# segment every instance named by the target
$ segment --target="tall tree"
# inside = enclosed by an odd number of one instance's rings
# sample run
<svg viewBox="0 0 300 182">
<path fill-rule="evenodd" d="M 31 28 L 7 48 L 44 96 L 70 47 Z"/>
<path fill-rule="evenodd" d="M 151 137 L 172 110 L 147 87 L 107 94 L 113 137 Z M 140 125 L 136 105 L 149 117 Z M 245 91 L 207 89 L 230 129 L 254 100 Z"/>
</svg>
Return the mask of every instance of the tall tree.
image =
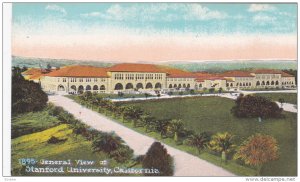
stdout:
<svg viewBox="0 0 300 182">
<path fill-rule="evenodd" d="M 259 96 L 254 96 L 250 95 L 244 96 L 242 95 L 238 97 L 236 101 L 236 105 L 231 109 L 231 112 L 237 117 L 246 117 L 250 118 L 254 117 L 269 118 L 277 118 L 282 116 L 282 108 L 278 108 L 280 107 L 274 102 L 267 98 Z"/>
<path fill-rule="evenodd" d="M 149 149 L 144 157 L 142 164 L 142 167 L 146 169 L 150 169 L 153 168 L 158 170 L 158 173 L 154 173 L 149 174 L 145 173 L 144 175 L 149 176 L 172 176 L 174 172 L 173 160 L 171 156 L 168 153 L 165 147 L 159 142 L 154 142 Z"/>
<path fill-rule="evenodd" d="M 234 159 L 239 159 L 245 162 L 245 164 L 251 165 L 257 167 L 257 175 L 260 175 L 261 169 L 264 164 L 270 161 L 272 161 L 278 159 L 279 154 L 278 153 L 279 148 L 277 142 L 273 137 L 266 135 L 258 134 L 254 134 L 256 135 L 251 136 L 246 140 L 242 143 L 237 152 L 234 156 Z"/>
<path fill-rule="evenodd" d="M 46 107 L 48 99 L 48 97 L 46 93 L 42 91 L 41 87 L 39 84 L 32 81 L 28 81 L 24 79 L 21 73 L 22 71 L 19 67 L 14 67 L 12 71 L 12 114 L 15 114 L 27 112 L 37 111 L 41 110 Z"/>
</svg>

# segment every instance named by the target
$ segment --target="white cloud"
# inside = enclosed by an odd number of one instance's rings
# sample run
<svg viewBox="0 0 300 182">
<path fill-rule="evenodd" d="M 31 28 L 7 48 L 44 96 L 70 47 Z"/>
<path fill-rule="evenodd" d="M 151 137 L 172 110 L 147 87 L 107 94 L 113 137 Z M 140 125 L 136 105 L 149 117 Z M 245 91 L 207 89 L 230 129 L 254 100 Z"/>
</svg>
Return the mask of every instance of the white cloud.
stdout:
<svg viewBox="0 0 300 182">
<path fill-rule="evenodd" d="M 84 18 L 93 17 L 101 17 L 102 14 L 99 12 L 93 12 L 89 13 L 85 13 L 79 15 L 82 17 L 86 17 Z"/>
<path fill-rule="evenodd" d="M 255 12 L 268 11 L 272 11 L 276 9 L 275 7 L 268 4 L 251 4 L 248 9 L 249 12 Z"/>
<path fill-rule="evenodd" d="M 109 20 L 115 20 L 120 21 L 124 20 L 147 21 L 153 21 L 158 20 L 171 21 L 180 19 L 191 20 L 198 20 L 217 19 L 221 19 L 229 17 L 226 13 L 218 11 L 212 10 L 199 4 L 166 4 L 164 3 L 159 6 L 155 6 L 151 4 L 146 6 L 136 5 L 131 6 L 125 8 L 118 4 L 113 5 L 104 12 L 93 12 L 82 14 L 81 13 L 81 17 L 87 18 L 94 17 L 98 17 Z"/>
<path fill-rule="evenodd" d="M 191 5 L 187 5 L 186 14 L 185 18 L 188 19 L 206 20 L 207 19 L 222 19 L 227 17 L 227 14 L 223 12 L 212 10 L 199 4 L 189 4 Z"/>
<path fill-rule="evenodd" d="M 274 24 L 277 19 L 276 17 L 272 17 L 267 15 L 261 14 L 260 14 L 253 16 L 253 19 L 252 19 L 255 24 L 262 25 L 270 24 Z"/>
<path fill-rule="evenodd" d="M 55 4 L 50 4 L 52 5 L 47 5 L 45 9 L 51 11 L 55 11 L 60 13 L 65 16 L 67 13 L 67 11 L 63 8 L 62 7 Z"/>
</svg>

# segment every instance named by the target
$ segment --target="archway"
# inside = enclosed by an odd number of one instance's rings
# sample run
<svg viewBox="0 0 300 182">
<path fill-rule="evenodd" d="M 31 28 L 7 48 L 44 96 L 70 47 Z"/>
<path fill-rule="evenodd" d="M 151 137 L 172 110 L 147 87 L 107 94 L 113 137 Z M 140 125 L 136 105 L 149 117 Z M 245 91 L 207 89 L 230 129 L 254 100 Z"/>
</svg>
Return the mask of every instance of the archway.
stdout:
<svg viewBox="0 0 300 182">
<path fill-rule="evenodd" d="M 174 88 L 177 88 L 177 84 L 174 84 Z"/>
<path fill-rule="evenodd" d="M 187 88 L 190 88 L 190 84 L 187 84 Z"/>
<path fill-rule="evenodd" d="M 172 88 L 172 84 L 169 84 L 169 88 Z"/>
<path fill-rule="evenodd" d="M 138 83 L 136 86 L 137 90 L 142 89 L 144 88 L 142 83 Z"/>
<path fill-rule="evenodd" d="M 131 83 L 127 83 L 125 88 L 128 89 L 133 89 L 133 84 Z"/>
<path fill-rule="evenodd" d="M 65 89 L 63 85 L 59 85 L 58 87 L 58 91 L 65 91 Z"/>
<path fill-rule="evenodd" d="M 86 86 L 86 91 L 90 91 L 91 90 L 91 86 L 89 85 Z"/>
<path fill-rule="evenodd" d="M 268 81 L 267 80 L 266 85 L 270 85 L 270 82 Z"/>
<path fill-rule="evenodd" d="M 153 87 L 151 83 L 147 83 L 146 85 L 146 89 L 152 89 Z"/>
<path fill-rule="evenodd" d="M 76 87 L 77 86 L 73 85 L 69 88 L 71 88 L 71 92 L 76 92 Z"/>
<path fill-rule="evenodd" d="M 123 90 L 123 85 L 121 83 L 117 83 L 115 86 L 115 89 L 113 90 Z"/>
<path fill-rule="evenodd" d="M 100 90 L 105 90 L 105 85 L 101 85 L 100 88 Z"/>
<path fill-rule="evenodd" d="M 256 83 L 256 86 L 259 86 L 260 84 L 260 82 L 258 80 Z"/>
<path fill-rule="evenodd" d="M 181 88 L 182 87 L 180 83 L 178 86 L 178 88 Z"/>
<path fill-rule="evenodd" d="M 96 85 L 94 85 L 93 88 L 93 90 L 98 90 L 98 86 Z"/>
<path fill-rule="evenodd" d="M 265 85 L 265 83 L 266 82 L 262 81 L 261 85 Z"/>
<path fill-rule="evenodd" d="M 274 85 L 276 83 L 273 81 L 271 81 L 271 85 Z"/>
<path fill-rule="evenodd" d="M 186 88 L 186 84 L 183 84 L 183 88 Z"/>
<path fill-rule="evenodd" d="M 81 84 L 78 88 L 78 93 L 83 93 L 84 92 L 84 88 Z"/>
<path fill-rule="evenodd" d="M 155 86 L 155 88 L 161 88 L 161 83 L 156 83 Z"/>
<path fill-rule="evenodd" d="M 230 86 L 233 87 L 233 83 L 231 83 Z"/>
<path fill-rule="evenodd" d="M 279 85 L 279 82 L 277 81 L 276 80 L 275 85 Z"/>
</svg>

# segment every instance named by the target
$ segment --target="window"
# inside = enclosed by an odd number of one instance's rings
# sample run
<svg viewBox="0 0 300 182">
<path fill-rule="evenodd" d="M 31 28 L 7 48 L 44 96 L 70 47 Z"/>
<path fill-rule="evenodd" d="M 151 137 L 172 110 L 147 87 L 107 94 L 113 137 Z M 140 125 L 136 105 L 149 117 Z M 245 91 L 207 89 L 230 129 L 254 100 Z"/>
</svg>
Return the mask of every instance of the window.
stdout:
<svg viewBox="0 0 300 182">
<path fill-rule="evenodd" d="M 94 82 L 97 82 L 98 81 L 97 78 L 94 78 Z"/>
</svg>

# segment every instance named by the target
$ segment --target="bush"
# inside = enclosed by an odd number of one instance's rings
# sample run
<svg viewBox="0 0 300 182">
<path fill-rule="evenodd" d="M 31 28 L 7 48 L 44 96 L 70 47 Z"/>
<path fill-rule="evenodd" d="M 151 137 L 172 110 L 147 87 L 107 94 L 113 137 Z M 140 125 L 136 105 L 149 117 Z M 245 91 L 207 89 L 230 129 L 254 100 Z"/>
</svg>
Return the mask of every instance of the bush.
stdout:
<svg viewBox="0 0 300 182">
<path fill-rule="evenodd" d="M 49 114 L 53 116 L 57 116 L 65 110 L 61 107 L 59 106 L 52 106 L 54 107 L 50 107 L 49 112 Z"/>
<path fill-rule="evenodd" d="M 265 97 L 248 95 L 246 96 L 242 95 L 238 97 L 236 101 L 236 105 L 231 109 L 231 112 L 237 117 L 242 117 L 251 118 L 255 117 L 268 118 L 277 118 L 282 117 L 282 108 L 279 107 L 276 103 L 271 101 Z"/>
<path fill-rule="evenodd" d="M 144 158 L 142 163 L 142 167 L 145 169 L 149 169 L 153 168 L 159 170 L 159 173 L 149 174 L 145 173 L 144 175 L 149 176 L 153 176 L 151 175 L 158 176 L 172 176 L 174 172 L 173 161 L 172 157 L 168 154 L 166 149 L 164 147 L 160 142 L 154 142 L 149 149 L 146 154 Z"/>
<path fill-rule="evenodd" d="M 108 155 L 113 158 L 118 162 L 121 163 L 123 163 L 131 159 L 132 159 L 133 155 L 133 150 L 127 146 L 125 145 L 120 147 L 116 150 L 113 151 Z"/>
<path fill-rule="evenodd" d="M 132 158 L 133 156 L 133 150 L 128 147 L 120 137 L 113 133 L 102 133 L 96 137 L 92 144 L 92 148 L 94 152 L 102 151 L 102 152 L 106 153 L 111 157 L 115 159 L 116 161 L 121 162 L 125 162 Z"/>
<path fill-rule="evenodd" d="M 51 136 L 51 138 L 47 140 L 47 143 L 50 144 L 55 144 L 63 142 L 65 142 L 67 139 L 68 138 L 60 139 L 54 136 Z"/>
</svg>

